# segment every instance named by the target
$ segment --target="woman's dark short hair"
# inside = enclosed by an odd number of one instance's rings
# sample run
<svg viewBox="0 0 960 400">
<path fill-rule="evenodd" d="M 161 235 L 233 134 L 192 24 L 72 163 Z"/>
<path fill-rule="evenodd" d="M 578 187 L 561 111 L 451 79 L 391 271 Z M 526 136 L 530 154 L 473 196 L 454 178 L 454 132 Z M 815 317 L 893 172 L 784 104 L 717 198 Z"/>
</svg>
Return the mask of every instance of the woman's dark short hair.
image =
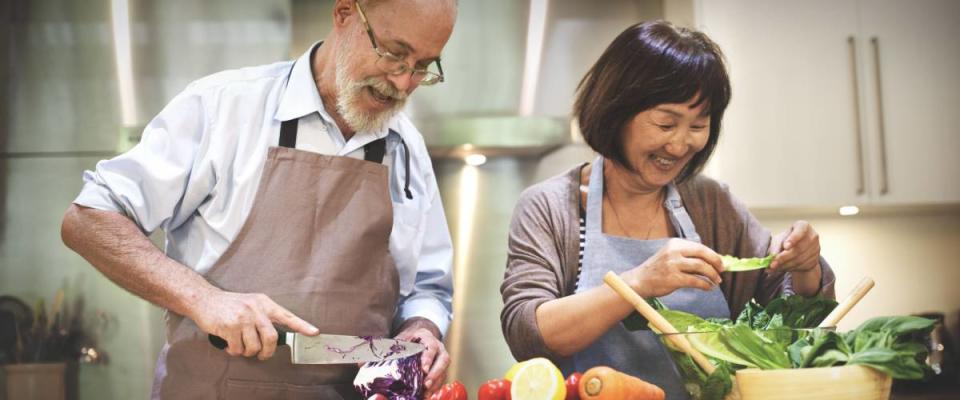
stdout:
<svg viewBox="0 0 960 400">
<path fill-rule="evenodd" d="M 687 102 L 699 94 L 695 107 L 706 102 L 710 117 L 709 139 L 703 150 L 696 154 L 678 176 L 677 181 L 681 182 L 699 173 L 711 155 L 718 141 L 722 117 L 732 93 L 722 54 L 718 46 L 703 33 L 675 26 L 665 21 L 652 21 L 631 26 L 618 35 L 579 83 L 574 108 L 584 139 L 595 151 L 627 168 L 633 169 L 624 152 L 623 137 L 626 125 L 639 113 L 661 104 Z"/>
</svg>

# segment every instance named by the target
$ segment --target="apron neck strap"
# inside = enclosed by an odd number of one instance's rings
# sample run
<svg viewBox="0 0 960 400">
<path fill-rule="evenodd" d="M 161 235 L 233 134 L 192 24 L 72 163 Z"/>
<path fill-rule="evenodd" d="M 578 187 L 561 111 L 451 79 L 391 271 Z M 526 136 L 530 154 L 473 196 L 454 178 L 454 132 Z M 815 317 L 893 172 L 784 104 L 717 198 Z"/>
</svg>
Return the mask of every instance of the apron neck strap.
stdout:
<svg viewBox="0 0 960 400">
<path fill-rule="evenodd" d="M 671 182 L 666 186 L 666 195 L 664 205 L 667 209 L 672 223 L 677 231 L 679 237 L 693 241 L 700 242 L 701 240 L 695 228 L 693 221 L 684 206 L 678 189 L 675 183 Z"/>
<path fill-rule="evenodd" d="M 279 147 L 296 148 L 298 124 L 299 119 L 290 119 L 292 120 L 283 121 L 281 125 L 279 143 Z"/>
<path fill-rule="evenodd" d="M 378 163 L 378 164 L 383 162 L 384 157 L 386 149 L 386 142 L 385 138 L 381 138 L 364 145 L 364 159 L 367 161 Z"/>
<path fill-rule="evenodd" d="M 281 123 L 279 143 L 280 147 L 292 148 L 296 147 L 298 131 L 298 125 L 299 119 L 291 119 Z M 386 150 L 386 138 L 380 138 L 364 145 L 364 160 L 382 164 Z M 401 140 L 406 151 L 406 143 Z M 409 160 L 407 160 L 407 167 L 409 170 Z"/>
<path fill-rule="evenodd" d="M 604 183 L 603 178 L 603 172 L 604 158 L 598 155 L 592 163 L 590 178 L 588 185 L 587 201 L 586 208 L 586 232 L 602 232 L 602 205 L 603 187 Z"/>
<path fill-rule="evenodd" d="M 586 231 L 592 233 L 602 233 L 602 203 L 604 183 L 603 173 L 604 159 L 601 155 L 593 161 L 588 190 L 586 212 Z M 672 181 L 665 187 L 666 193 L 663 204 L 679 237 L 699 242 L 700 238 L 690 217 L 683 205 L 679 191 Z"/>
</svg>

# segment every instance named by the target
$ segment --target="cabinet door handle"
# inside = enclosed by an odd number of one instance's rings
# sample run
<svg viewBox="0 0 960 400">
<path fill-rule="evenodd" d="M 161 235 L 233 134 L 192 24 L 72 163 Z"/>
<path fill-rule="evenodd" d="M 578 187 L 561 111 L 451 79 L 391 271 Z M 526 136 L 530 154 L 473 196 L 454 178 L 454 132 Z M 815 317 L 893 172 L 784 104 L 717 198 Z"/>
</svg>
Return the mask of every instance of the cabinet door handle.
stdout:
<svg viewBox="0 0 960 400">
<path fill-rule="evenodd" d="M 878 119 L 878 133 L 879 139 L 881 166 L 881 177 L 880 194 L 883 195 L 887 194 L 889 190 L 888 181 L 888 172 L 884 117 L 885 117 L 883 102 L 881 69 L 879 51 L 879 46 L 878 37 L 871 37 L 871 42 L 874 52 L 874 57 L 877 99 Z"/>
<path fill-rule="evenodd" d="M 850 53 L 853 89 L 854 111 L 854 117 L 857 163 L 858 178 L 856 192 L 858 196 L 865 194 L 865 185 L 864 162 L 862 140 L 862 131 L 860 107 L 859 79 L 858 74 L 856 48 L 856 40 L 854 36 L 849 36 L 847 41 Z"/>
</svg>

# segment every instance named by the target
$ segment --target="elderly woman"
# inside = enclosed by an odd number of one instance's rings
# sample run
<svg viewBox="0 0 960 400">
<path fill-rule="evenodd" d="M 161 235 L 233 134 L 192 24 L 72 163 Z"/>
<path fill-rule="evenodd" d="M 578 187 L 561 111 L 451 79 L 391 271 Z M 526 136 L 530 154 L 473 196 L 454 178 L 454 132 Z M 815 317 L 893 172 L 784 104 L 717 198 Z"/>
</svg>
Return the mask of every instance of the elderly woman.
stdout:
<svg viewBox="0 0 960 400">
<path fill-rule="evenodd" d="M 601 281 L 605 272 L 614 270 L 643 298 L 659 298 L 667 307 L 707 317 L 734 317 L 752 297 L 763 304 L 784 293 L 833 296 L 833 273 L 821 257 L 817 231 L 801 220 L 773 238 L 723 184 L 699 174 L 718 142 L 723 114 L 730 98 L 731 89 L 720 50 L 706 35 L 659 21 L 630 26 L 613 41 L 580 83 L 574 108 L 584 139 L 600 155 L 591 163 L 581 165 L 525 190 L 515 210 L 510 230 L 507 268 L 501 288 L 504 304 L 501 319 L 504 336 L 516 359 L 546 356 L 559 364 L 566 374 L 604 364 L 660 385 L 671 399 L 688 397 L 666 351 L 650 331 L 628 331 L 621 322 L 632 313 L 632 307 Z M 719 253 L 748 258 L 777 254 L 769 269 L 734 273 L 724 272 Z"/>
</svg>

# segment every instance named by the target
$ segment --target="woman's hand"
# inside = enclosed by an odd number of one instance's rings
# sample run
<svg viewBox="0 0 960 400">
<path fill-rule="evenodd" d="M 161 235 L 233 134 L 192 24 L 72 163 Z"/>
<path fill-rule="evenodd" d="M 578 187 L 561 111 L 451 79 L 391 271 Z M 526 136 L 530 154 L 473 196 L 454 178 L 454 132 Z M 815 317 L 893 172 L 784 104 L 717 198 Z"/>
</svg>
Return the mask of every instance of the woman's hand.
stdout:
<svg viewBox="0 0 960 400">
<path fill-rule="evenodd" d="M 774 271 L 790 271 L 794 273 L 812 272 L 819 268 L 820 248 L 819 235 L 807 221 L 797 221 L 788 229 L 773 237 L 770 247 L 770 254 L 778 254 L 771 263 L 770 269 Z"/>
<path fill-rule="evenodd" d="M 722 282 L 720 275 L 723 270 L 722 260 L 718 254 L 709 248 L 699 243 L 681 239 L 670 239 L 665 246 L 642 264 L 622 274 L 622 278 L 639 294 L 643 297 L 660 297 L 671 293 L 679 288 L 688 287 L 696 288 L 707 291 Z"/>
<path fill-rule="evenodd" d="M 821 278 L 820 249 L 819 235 L 807 221 L 796 221 L 789 229 L 773 237 L 770 247 L 770 252 L 777 255 L 771 263 L 769 269 L 773 272 L 779 271 L 790 272 L 794 291 L 803 296 L 812 296 L 819 292 Z"/>
</svg>

